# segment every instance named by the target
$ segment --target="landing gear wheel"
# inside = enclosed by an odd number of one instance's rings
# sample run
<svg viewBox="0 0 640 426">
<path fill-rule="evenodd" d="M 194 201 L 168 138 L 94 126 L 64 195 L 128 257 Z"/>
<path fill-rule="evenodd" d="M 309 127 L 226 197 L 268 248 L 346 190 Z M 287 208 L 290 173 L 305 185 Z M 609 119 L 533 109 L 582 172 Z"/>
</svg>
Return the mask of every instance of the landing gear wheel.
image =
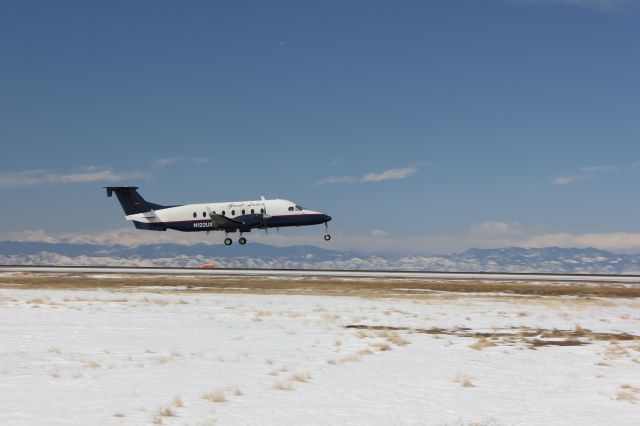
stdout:
<svg viewBox="0 0 640 426">
<path fill-rule="evenodd" d="M 325 234 L 324 236 L 324 240 L 326 241 L 330 241 L 331 240 L 331 236 L 329 234 Z"/>
<path fill-rule="evenodd" d="M 228 246 L 232 244 L 232 239 L 230 238 L 225 238 L 224 243 L 224 244 Z"/>
<path fill-rule="evenodd" d="M 238 241 L 240 245 L 242 245 L 246 244 L 247 241 L 246 238 L 242 237 L 238 239 L 240 240 Z"/>
</svg>

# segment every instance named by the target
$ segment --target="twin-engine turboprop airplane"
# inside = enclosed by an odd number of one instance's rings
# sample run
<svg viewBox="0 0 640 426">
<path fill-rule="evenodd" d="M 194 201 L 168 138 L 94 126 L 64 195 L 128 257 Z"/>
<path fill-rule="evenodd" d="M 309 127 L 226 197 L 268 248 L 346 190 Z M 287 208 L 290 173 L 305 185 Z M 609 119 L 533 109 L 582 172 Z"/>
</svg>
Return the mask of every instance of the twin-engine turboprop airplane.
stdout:
<svg viewBox="0 0 640 426">
<path fill-rule="evenodd" d="M 325 228 L 324 240 L 329 241 L 331 237 L 328 232 L 328 223 L 332 218 L 323 213 L 306 209 L 290 201 L 280 199 L 249 201 L 241 201 L 165 206 L 152 203 L 145 201 L 137 191 L 138 187 L 105 187 L 109 198 L 115 193 L 125 213 L 126 219 L 132 221 L 137 229 L 157 231 L 165 231 L 169 229 L 186 232 L 207 231 L 224 231 L 225 234 L 239 232 L 240 236 L 238 242 L 242 245 L 246 243 L 246 239 L 242 234 L 253 229 L 261 229 L 324 224 Z M 232 245 L 232 239 L 227 236 L 224 241 L 225 245 Z"/>
</svg>

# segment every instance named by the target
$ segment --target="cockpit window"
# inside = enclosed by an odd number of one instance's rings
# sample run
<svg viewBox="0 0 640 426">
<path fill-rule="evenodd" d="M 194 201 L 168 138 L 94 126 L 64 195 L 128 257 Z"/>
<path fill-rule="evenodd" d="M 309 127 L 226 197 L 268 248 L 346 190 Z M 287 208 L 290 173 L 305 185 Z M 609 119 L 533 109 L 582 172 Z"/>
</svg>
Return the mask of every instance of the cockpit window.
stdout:
<svg viewBox="0 0 640 426">
<path fill-rule="evenodd" d="M 295 206 L 295 207 L 298 211 L 302 211 L 304 208 L 302 206 L 298 205 Z"/>
</svg>

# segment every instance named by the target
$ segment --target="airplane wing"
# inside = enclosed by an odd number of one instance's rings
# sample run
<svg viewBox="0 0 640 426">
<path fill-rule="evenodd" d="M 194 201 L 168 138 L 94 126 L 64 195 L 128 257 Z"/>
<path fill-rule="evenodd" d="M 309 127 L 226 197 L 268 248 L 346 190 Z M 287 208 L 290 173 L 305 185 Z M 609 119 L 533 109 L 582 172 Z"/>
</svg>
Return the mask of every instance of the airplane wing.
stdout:
<svg viewBox="0 0 640 426">
<path fill-rule="evenodd" d="M 245 225 L 244 222 L 239 221 L 231 219 L 225 216 L 214 213 L 207 207 L 207 212 L 209 216 L 212 221 L 215 228 L 218 229 L 229 229 L 229 228 L 233 229 L 241 227 Z"/>
</svg>

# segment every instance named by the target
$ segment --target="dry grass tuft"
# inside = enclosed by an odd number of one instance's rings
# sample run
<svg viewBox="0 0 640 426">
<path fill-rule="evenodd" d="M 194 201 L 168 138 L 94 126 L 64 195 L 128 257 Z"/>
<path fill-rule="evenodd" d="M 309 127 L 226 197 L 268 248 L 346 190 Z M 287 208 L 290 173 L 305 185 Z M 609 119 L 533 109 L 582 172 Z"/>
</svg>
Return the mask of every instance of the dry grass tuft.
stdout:
<svg viewBox="0 0 640 426">
<path fill-rule="evenodd" d="M 379 351 L 387 351 L 392 349 L 392 348 L 388 343 L 384 343 L 377 343 L 373 345 L 374 348 Z"/>
<path fill-rule="evenodd" d="M 306 383 L 311 379 L 311 375 L 307 372 L 305 373 L 297 373 L 292 376 L 291 376 L 290 380 L 302 383 Z"/>
<path fill-rule="evenodd" d="M 161 407 L 155 410 L 152 418 L 153 422 L 153 424 L 162 424 L 162 418 L 165 417 L 175 417 L 176 413 L 170 408 L 172 407 Z"/>
<path fill-rule="evenodd" d="M 619 358 L 624 357 L 629 355 L 628 351 L 615 340 L 610 341 L 605 350 L 606 356 L 610 358 Z"/>
<path fill-rule="evenodd" d="M 288 381 L 284 381 L 286 382 L 280 382 L 275 385 L 275 389 L 279 390 L 288 391 L 293 391 L 294 389 L 292 382 Z"/>
<path fill-rule="evenodd" d="M 342 358 L 340 360 L 341 363 L 353 363 L 361 361 L 361 357 L 355 354 L 351 354 L 353 355 L 349 355 Z"/>
<path fill-rule="evenodd" d="M 616 400 L 629 402 L 634 404 L 640 402 L 640 388 L 627 384 L 621 386 L 616 395 Z"/>
<path fill-rule="evenodd" d="M 180 396 L 176 396 L 173 400 L 172 402 L 175 407 L 178 408 L 182 408 L 184 405 L 182 398 Z"/>
<path fill-rule="evenodd" d="M 481 350 L 490 347 L 495 346 L 495 344 L 483 337 L 479 339 L 474 343 L 470 345 L 470 347 L 475 350 Z"/>
<path fill-rule="evenodd" d="M 227 399 L 224 393 L 224 391 L 220 390 L 216 390 L 216 391 L 203 394 L 202 399 L 212 402 L 219 403 L 227 402 Z"/>
<path fill-rule="evenodd" d="M 410 344 L 410 342 L 401 336 L 395 333 L 393 333 L 386 337 L 387 341 L 397 346 L 404 346 Z"/>
<path fill-rule="evenodd" d="M 369 334 L 364 331 L 360 330 L 356 333 L 356 337 L 359 339 L 362 339 L 370 337 Z"/>
<path fill-rule="evenodd" d="M 364 348 L 366 349 L 359 350 L 357 353 L 357 355 L 361 356 L 365 356 L 374 354 L 374 352 L 369 348 Z"/>
<path fill-rule="evenodd" d="M 475 387 L 475 385 L 472 381 L 470 376 L 458 373 L 454 379 L 453 382 L 459 384 L 464 387 Z"/>
</svg>

